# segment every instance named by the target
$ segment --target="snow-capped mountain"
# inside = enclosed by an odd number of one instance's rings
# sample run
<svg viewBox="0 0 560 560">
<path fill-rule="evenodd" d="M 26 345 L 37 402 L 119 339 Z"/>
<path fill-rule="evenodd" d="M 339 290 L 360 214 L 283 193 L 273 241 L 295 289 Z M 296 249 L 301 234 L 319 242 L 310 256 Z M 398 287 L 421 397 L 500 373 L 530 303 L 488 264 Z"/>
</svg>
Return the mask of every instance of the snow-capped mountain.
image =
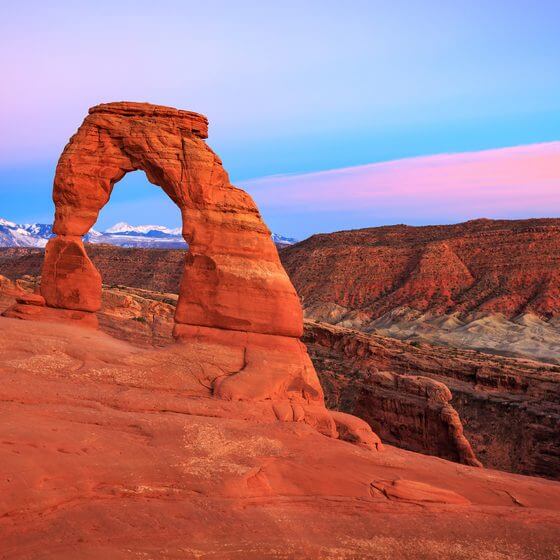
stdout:
<svg viewBox="0 0 560 560">
<path fill-rule="evenodd" d="M 106 230 L 99 236 L 94 239 L 90 239 L 90 243 L 103 243 L 127 247 L 177 248 L 185 248 L 186 244 L 182 236 L 182 232 L 181 228 L 170 228 L 158 225 L 145 225 L 133 226 L 125 222 L 120 222 Z"/>
<path fill-rule="evenodd" d="M 12 247 L 16 246 L 23 247 L 45 247 L 48 238 L 44 238 L 33 233 L 28 230 L 26 225 L 17 224 L 0 218 L 0 245 Z M 37 230 L 43 229 L 40 224 L 37 224 Z"/>
<path fill-rule="evenodd" d="M 104 231 L 105 234 L 140 235 L 154 236 L 158 233 L 165 235 L 175 235 L 173 236 L 181 235 L 181 228 L 170 229 L 164 226 L 154 225 L 150 225 L 132 226 L 125 222 L 120 222 Z"/>
<path fill-rule="evenodd" d="M 272 240 L 278 245 L 282 246 L 283 245 L 291 245 L 297 243 L 298 241 L 297 239 L 283 236 L 272 232 L 271 236 Z"/>
<path fill-rule="evenodd" d="M 186 244 L 181 233 L 181 228 L 170 228 L 158 225 L 145 225 L 133 226 L 125 222 L 120 222 L 102 232 L 91 229 L 83 240 L 89 243 L 102 243 L 126 247 L 173 248 L 185 248 Z M 17 224 L 0 218 L 0 247 L 44 247 L 52 234 L 52 224 Z M 272 233 L 272 239 L 279 246 L 289 245 L 297 242 L 297 240 Z"/>
<path fill-rule="evenodd" d="M 39 223 L 31 224 L 19 224 L 0 218 L 0 247 L 45 247 L 49 238 L 53 236 L 51 224 L 43 224 Z M 92 242 L 103 234 L 92 229 L 84 237 L 84 242 Z"/>
</svg>

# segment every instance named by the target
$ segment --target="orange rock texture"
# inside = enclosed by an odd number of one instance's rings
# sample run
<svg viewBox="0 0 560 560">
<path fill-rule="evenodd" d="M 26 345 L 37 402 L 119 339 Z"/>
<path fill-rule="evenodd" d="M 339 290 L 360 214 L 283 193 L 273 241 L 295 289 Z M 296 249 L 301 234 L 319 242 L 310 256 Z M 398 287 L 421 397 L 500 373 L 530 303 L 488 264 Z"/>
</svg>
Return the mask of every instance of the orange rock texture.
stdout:
<svg viewBox="0 0 560 560">
<path fill-rule="evenodd" d="M 124 102 L 105 104 L 93 107 L 81 126 L 65 148 L 58 163 L 54 183 L 53 197 L 56 208 L 54 231 L 58 236 L 50 241 L 47 248 L 41 290 L 49 306 L 95 312 L 100 306 L 101 285 L 94 268 L 83 250 L 80 239 L 94 224 L 102 207 L 109 201 L 113 187 L 127 173 L 141 168 L 151 182 L 161 187 L 180 209 L 183 222 L 183 235 L 190 247 L 185 263 L 176 319 L 178 323 L 249 332 L 297 337 L 302 335 L 301 307 L 295 291 L 280 263 L 276 249 L 253 201 L 245 192 L 232 186 L 219 158 L 206 144 L 207 122 L 205 117 L 195 113 L 146 104 Z"/>
<path fill-rule="evenodd" d="M 306 240 L 282 250 L 281 254 L 283 263 L 304 302 L 306 313 L 310 318 L 321 321 L 336 322 L 347 317 L 364 324 L 402 308 L 439 315 L 444 314 L 500 313 L 509 319 L 527 311 L 544 318 L 560 316 L 560 219 L 498 220 L 481 219 L 453 225 L 413 227 L 402 225 L 380 227 L 315 235 Z"/>
<path fill-rule="evenodd" d="M 81 237 L 96 223 L 99 211 L 109 200 L 114 185 L 128 172 L 142 168 L 150 181 L 162 188 L 181 210 L 184 236 L 188 246 L 175 314 L 174 336 L 179 343 L 186 363 L 196 360 L 201 383 L 207 385 L 215 397 L 227 400 L 269 401 L 276 416 L 285 421 L 305 421 L 331 437 L 343 437 L 374 449 L 380 449 L 382 444 L 366 423 L 348 415 L 330 415 L 324 405 L 324 396 L 316 373 L 304 346 L 299 339 L 303 332 L 302 311 L 298 296 L 280 262 L 277 250 L 253 200 L 243 191 L 232 186 L 218 156 L 206 145 L 207 121 L 202 115 L 154 105 L 123 102 L 94 106 L 65 148 L 57 165 L 53 193 L 56 210 L 53 232 L 57 235 L 47 243 L 40 287 L 41 298 L 31 302 L 19 302 L 5 313 L 6 317 L 77 323 L 96 328 L 98 320 L 95 314 L 102 304 L 102 282 L 100 274 L 86 253 Z"/>
</svg>

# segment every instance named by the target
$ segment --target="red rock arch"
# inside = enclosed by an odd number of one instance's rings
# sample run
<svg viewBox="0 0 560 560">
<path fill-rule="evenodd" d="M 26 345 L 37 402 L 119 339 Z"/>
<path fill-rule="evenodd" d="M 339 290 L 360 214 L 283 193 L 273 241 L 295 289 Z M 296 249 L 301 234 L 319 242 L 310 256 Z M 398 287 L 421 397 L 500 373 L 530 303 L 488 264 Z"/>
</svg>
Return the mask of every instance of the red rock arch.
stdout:
<svg viewBox="0 0 560 560">
<path fill-rule="evenodd" d="M 101 277 L 86 252 L 81 238 L 96 222 L 100 210 L 108 201 L 114 186 L 127 172 L 142 169 L 150 181 L 164 189 L 181 210 L 184 236 L 189 245 L 175 318 L 174 336 L 182 343 L 178 352 L 186 375 L 197 379 L 214 399 L 266 401 L 270 406 L 264 417 L 258 413 L 253 419 L 260 421 L 302 422 L 331 437 L 340 437 L 372 449 L 381 449 L 380 441 L 365 422 L 343 413 L 327 411 L 318 377 L 304 345 L 299 339 L 303 329 L 302 309 L 297 295 L 279 260 L 277 251 L 251 197 L 231 184 L 220 160 L 203 140 L 207 137 L 207 120 L 202 115 L 154 105 L 122 102 L 94 106 L 62 153 L 57 166 L 53 194 L 56 210 L 54 229 L 56 236 L 47 244 L 41 282 L 41 296 L 28 295 L 3 314 L 9 317 L 45 321 L 77 321 L 86 326 L 96 325 L 95 311 L 101 306 Z M 226 407 L 217 412 L 226 416 L 234 410 Z"/>
<path fill-rule="evenodd" d="M 85 251 L 81 238 L 94 224 L 102 207 L 109 201 L 113 187 L 128 171 L 143 170 L 151 182 L 161 187 L 180 209 L 183 223 L 183 235 L 189 246 L 175 319 L 178 324 L 296 337 L 302 335 L 302 312 L 299 299 L 279 260 L 276 248 L 254 202 L 247 193 L 231 185 L 219 157 L 206 145 L 208 119 L 196 113 L 142 103 L 120 102 L 94 106 L 65 148 L 57 165 L 53 193 L 56 210 L 54 229 L 56 236 L 48 242 L 42 274 L 41 292 L 50 307 L 88 312 L 98 311 L 101 301 L 101 278 Z"/>
</svg>

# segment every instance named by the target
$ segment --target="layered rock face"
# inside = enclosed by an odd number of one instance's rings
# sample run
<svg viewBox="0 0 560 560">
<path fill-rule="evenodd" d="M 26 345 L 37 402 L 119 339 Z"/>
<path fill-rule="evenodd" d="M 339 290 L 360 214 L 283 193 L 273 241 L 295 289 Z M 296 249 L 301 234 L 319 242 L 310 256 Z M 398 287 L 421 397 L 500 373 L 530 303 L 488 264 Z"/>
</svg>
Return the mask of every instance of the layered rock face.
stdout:
<svg viewBox="0 0 560 560">
<path fill-rule="evenodd" d="M 350 312 L 352 318 L 365 323 L 400 308 L 439 314 L 501 313 L 509 319 L 521 313 L 532 313 L 548 319 L 560 314 L 560 219 L 534 219 L 529 220 L 476 220 L 456 225 L 415 227 L 397 225 L 317 235 L 282 251 L 282 261 L 299 293 L 304 299 L 304 306 L 317 320 L 339 320 Z"/>
<path fill-rule="evenodd" d="M 535 362 L 501 357 L 472 351 L 424 344 L 414 345 L 386 337 L 377 336 L 323 323 L 306 321 L 304 339 L 326 393 L 328 406 L 359 416 L 367 421 L 387 443 L 470 463 L 473 458 L 465 444 L 465 438 L 477 459 L 487 467 L 560 479 L 560 367 Z"/>
<path fill-rule="evenodd" d="M 460 417 L 452 404 L 452 393 L 444 383 L 414 373 L 420 372 L 395 373 L 393 367 L 386 370 L 377 367 L 376 356 L 372 351 L 375 347 L 366 337 L 360 338 L 357 333 L 325 324 L 306 322 L 305 339 L 326 391 L 328 406 L 357 415 L 366 420 L 386 442 L 414 451 L 431 454 L 468 465 L 481 466 L 466 437 Z"/>
</svg>

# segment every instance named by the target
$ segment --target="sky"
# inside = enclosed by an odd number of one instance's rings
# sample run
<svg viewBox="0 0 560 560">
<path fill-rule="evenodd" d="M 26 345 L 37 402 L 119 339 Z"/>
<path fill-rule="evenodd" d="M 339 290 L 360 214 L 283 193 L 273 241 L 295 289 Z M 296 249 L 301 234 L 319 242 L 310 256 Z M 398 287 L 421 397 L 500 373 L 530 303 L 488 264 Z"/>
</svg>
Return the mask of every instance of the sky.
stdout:
<svg viewBox="0 0 560 560">
<path fill-rule="evenodd" d="M 421 156 L 462 153 L 560 141 L 560 3 L 556 0 L 506 0 L 455 2 L 445 0 L 259 1 L 60 1 L 21 1 L 0 4 L 0 216 L 17 222 L 51 221 L 53 210 L 50 198 L 55 165 L 61 150 L 93 104 L 122 100 L 146 101 L 205 113 L 211 122 L 208 142 L 219 154 L 234 184 L 247 189 L 255 198 L 269 226 L 279 233 L 300 238 L 315 232 L 394 223 L 439 223 L 481 217 L 527 217 L 560 214 L 553 196 L 555 165 L 547 170 L 553 176 L 538 185 L 528 169 L 524 185 L 514 184 L 516 207 L 512 207 L 508 184 L 488 186 L 480 176 L 474 181 L 486 205 L 477 203 L 472 184 L 463 180 L 462 155 L 456 155 L 457 169 L 438 165 L 438 205 L 432 204 L 435 189 L 424 173 L 410 175 Z M 140 171 L 126 176 L 117 186 L 96 227 L 101 230 L 117 221 L 179 225 L 179 212 L 157 187 L 149 185 Z M 418 202 L 402 204 L 403 193 L 395 186 L 403 176 L 409 178 L 407 199 Z M 399 162 L 380 167 L 379 162 Z M 326 189 L 329 203 L 322 201 Z"/>
</svg>

